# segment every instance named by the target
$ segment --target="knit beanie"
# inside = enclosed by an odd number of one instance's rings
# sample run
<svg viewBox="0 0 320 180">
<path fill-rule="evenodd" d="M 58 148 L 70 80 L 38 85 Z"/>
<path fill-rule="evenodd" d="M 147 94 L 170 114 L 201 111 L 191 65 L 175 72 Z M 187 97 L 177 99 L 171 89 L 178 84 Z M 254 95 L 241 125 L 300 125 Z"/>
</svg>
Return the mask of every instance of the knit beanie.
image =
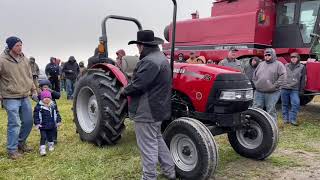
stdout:
<svg viewBox="0 0 320 180">
<path fill-rule="evenodd" d="M 11 50 L 13 48 L 16 43 L 21 42 L 22 43 L 21 39 L 17 37 L 12 36 L 8 38 L 7 37 L 6 42 L 9 50 Z"/>
<path fill-rule="evenodd" d="M 43 91 L 40 93 L 40 95 L 41 100 L 45 99 L 43 98 L 48 98 L 52 99 L 51 92 L 47 90 Z"/>
</svg>

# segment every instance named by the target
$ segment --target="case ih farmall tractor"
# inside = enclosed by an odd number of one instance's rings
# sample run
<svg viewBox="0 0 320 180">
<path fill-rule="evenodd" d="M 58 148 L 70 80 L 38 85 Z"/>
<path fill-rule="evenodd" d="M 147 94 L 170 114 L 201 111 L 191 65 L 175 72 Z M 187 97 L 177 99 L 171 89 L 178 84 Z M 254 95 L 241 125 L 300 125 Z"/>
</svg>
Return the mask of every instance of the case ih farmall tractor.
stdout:
<svg viewBox="0 0 320 180">
<path fill-rule="evenodd" d="M 201 55 L 217 63 L 226 57 L 230 47 L 235 47 L 239 50 L 237 53 L 238 59 L 245 61 L 254 56 L 263 57 L 264 49 L 270 47 L 275 48 L 279 61 L 285 64 L 290 61 L 290 53 L 297 52 L 301 55 L 302 62 L 306 64 L 307 76 L 307 83 L 304 96 L 300 97 L 301 105 L 305 105 L 311 101 L 315 95 L 319 94 L 320 90 L 320 62 L 307 62 L 307 59 L 316 57 L 311 50 L 318 43 L 319 33 L 319 12 L 320 0 L 216 0 L 211 9 L 211 17 L 205 18 L 199 18 L 198 14 L 194 13 L 192 19 L 183 21 L 177 22 L 175 57 L 182 52 L 186 58 L 190 51 L 196 51 L 197 55 Z M 166 40 L 170 42 L 172 38 L 169 33 L 173 29 L 169 25 L 164 32 Z M 163 49 L 166 54 L 170 54 L 170 44 L 164 44 Z"/>
<path fill-rule="evenodd" d="M 230 144 L 236 152 L 245 157 L 260 160 L 267 158 L 275 150 L 278 140 L 278 129 L 276 124 L 268 113 L 260 109 L 249 108 L 253 98 L 252 86 L 246 76 L 236 71 L 214 65 L 205 65 L 174 63 L 174 43 L 177 2 L 173 0 L 174 5 L 173 28 L 171 37 L 171 64 L 173 72 L 172 107 L 172 118 L 162 124 L 164 138 L 171 152 L 179 176 L 184 179 L 207 179 L 215 172 L 218 162 L 218 150 L 213 136 L 227 133 Z M 128 98 L 121 95 L 121 89 L 130 83 L 130 76 L 139 58 L 132 56 L 124 57 L 122 70 L 110 64 L 104 63 L 96 64 L 81 77 L 77 83 L 73 107 L 75 124 L 81 139 L 95 144 L 99 146 L 116 144 L 121 138 L 125 126 L 124 122 L 127 117 Z M 103 62 L 108 59 L 106 25 L 106 20 L 115 19 L 134 22 L 140 31 L 142 27 L 138 20 L 129 17 L 115 16 L 107 16 L 102 23 L 102 36 L 100 40 L 99 50 L 100 54 L 98 58 Z"/>
</svg>

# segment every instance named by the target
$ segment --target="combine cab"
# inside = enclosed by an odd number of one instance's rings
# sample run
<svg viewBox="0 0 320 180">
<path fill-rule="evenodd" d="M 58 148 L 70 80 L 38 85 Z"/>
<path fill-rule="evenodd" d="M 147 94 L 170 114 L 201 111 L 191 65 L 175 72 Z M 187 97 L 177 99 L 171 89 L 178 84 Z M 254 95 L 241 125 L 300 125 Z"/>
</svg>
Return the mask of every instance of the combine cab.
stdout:
<svg viewBox="0 0 320 180">
<path fill-rule="evenodd" d="M 218 162 L 218 150 L 213 136 L 228 133 L 229 142 L 236 152 L 245 157 L 262 160 L 270 156 L 277 146 L 278 138 L 278 129 L 276 124 L 269 114 L 260 109 L 249 108 L 253 98 L 253 90 L 250 82 L 245 75 L 231 69 L 219 67 L 215 65 L 174 64 L 174 45 L 176 8 L 176 1 L 174 0 L 174 11 L 172 31 L 171 52 L 171 64 L 173 75 L 172 118 L 162 123 L 163 135 L 172 155 L 178 176 L 184 179 L 209 179 L 216 169 Z M 124 122 L 127 117 L 127 107 L 129 99 L 121 95 L 121 91 L 130 81 L 130 76 L 139 58 L 131 56 L 124 58 L 124 66 L 120 69 L 110 64 L 104 63 L 96 64 L 81 77 L 77 83 L 73 107 L 75 124 L 81 139 L 95 144 L 99 146 L 117 144 L 121 138 L 125 126 Z M 102 23 L 102 36 L 99 40 L 99 57 L 100 62 L 108 61 L 106 26 L 106 21 L 110 19 L 124 20 L 134 22 L 140 31 L 142 27 L 138 20 L 129 17 L 115 16 L 107 16 Z"/>
<path fill-rule="evenodd" d="M 306 64 L 307 70 L 307 85 L 305 89 L 305 95 L 301 97 L 301 104 L 304 105 L 311 101 L 314 95 L 320 93 L 320 82 L 318 78 L 320 75 L 320 62 L 307 62 L 308 59 L 317 59 L 320 54 L 320 45 L 318 49 L 313 48 L 318 44 L 319 32 L 319 12 L 320 0 L 293 0 L 287 1 L 279 0 L 219 0 L 214 3 L 212 7 L 211 17 L 207 18 L 199 18 L 193 15 L 193 19 L 177 22 L 177 31 L 176 40 L 175 57 L 182 52 L 186 58 L 190 51 L 196 51 L 197 55 L 201 55 L 217 63 L 226 57 L 230 47 L 235 47 L 239 49 L 237 53 L 237 58 L 245 61 L 250 57 L 257 56 L 263 58 L 263 53 L 265 48 L 274 48 L 278 56 L 278 60 L 285 64 L 290 62 L 290 53 L 297 52 L 302 56 L 302 62 Z M 164 34 L 167 40 L 171 41 L 170 33 L 173 29 L 169 25 L 165 30 Z M 165 44 L 164 49 L 165 53 L 170 54 L 170 44 Z"/>
</svg>

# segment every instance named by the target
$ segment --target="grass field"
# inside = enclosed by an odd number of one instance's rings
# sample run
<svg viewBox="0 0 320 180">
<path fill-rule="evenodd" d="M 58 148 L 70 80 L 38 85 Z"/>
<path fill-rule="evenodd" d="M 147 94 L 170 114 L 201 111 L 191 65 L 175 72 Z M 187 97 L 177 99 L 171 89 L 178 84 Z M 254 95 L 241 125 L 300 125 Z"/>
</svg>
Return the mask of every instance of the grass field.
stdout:
<svg viewBox="0 0 320 180">
<path fill-rule="evenodd" d="M 141 175 L 140 161 L 139 152 L 136 145 L 134 132 L 132 127 L 133 123 L 129 121 L 126 122 L 127 128 L 122 139 L 118 145 L 104 148 L 99 148 L 95 146 L 81 141 L 75 131 L 75 127 L 73 123 L 73 115 L 71 109 L 71 102 L 66 100 L 64 96 L 58 103 L 63 120 L 63 124 L 59 130 L 58 144 L 55 151 L 49 154 L 45 157 L 40 157 L 38 152 L 39 144 L 39 130 L 33 129 L 29 139 L 29 145 L 35 148 L 34 152 L 26 155 L 21 159 L 16 161 L 8 160 L 6 152 L 6 130 L 7 118 L 4 110 L 0 109 L 0 179 L 139 179 Z M 318 104 L 319 98 L 317 98 L 309 105 L 303 107 L 299 116 L 300 126 L 296 127 L 288 125 L 283 126 L 279 117 L 280 139 L 276 152 L 264 161 L 256 161 L 247 159 L 240 156 L 235 153 L 229 144 L 225 135 L 219 136 L 215 138 L 219 146 L 219 166 L 215 176 L 216 179 L 313 179 L 320 178 L 320 104 Z"/>
</svg>

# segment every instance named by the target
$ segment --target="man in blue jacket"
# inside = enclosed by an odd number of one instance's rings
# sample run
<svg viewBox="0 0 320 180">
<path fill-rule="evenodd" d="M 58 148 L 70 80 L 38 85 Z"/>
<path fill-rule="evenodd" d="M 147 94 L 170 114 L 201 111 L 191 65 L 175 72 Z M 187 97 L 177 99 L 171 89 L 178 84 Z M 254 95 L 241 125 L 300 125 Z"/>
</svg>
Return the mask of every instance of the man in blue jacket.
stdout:
<svg viewBox="0 0 320 180">
<path fill-rule="evenodd" d="M 132 81 L 124 90 L 124 94 L 131 97 L 131 101 L 129 105 L 129 115 L 131 119 L 135 121 L 135 128 L 137 143 L 140 150 L 143 168 L 143 175 L 142 179 L 155 180 L 157 179 L 157 171 L 156 171 L 158 160 L 164 175 L 169 179 L 175 179 L 175 166 L 168 148 L 163 139 L 161 132 L 161 125 L 162 121 L 170 119 L 171 113 L 171 97 L 172 81 L 170 64 L 165 56 L 159 49 L 158 45 L 163 43 L 162 39 L 155 37 L 153 31 L 147 30 L 137 32 L 137 41 L 130 41 L 129 44 L 137 44 L 140 54 L 140 58 L 134 71 Z"/>
</svg>

